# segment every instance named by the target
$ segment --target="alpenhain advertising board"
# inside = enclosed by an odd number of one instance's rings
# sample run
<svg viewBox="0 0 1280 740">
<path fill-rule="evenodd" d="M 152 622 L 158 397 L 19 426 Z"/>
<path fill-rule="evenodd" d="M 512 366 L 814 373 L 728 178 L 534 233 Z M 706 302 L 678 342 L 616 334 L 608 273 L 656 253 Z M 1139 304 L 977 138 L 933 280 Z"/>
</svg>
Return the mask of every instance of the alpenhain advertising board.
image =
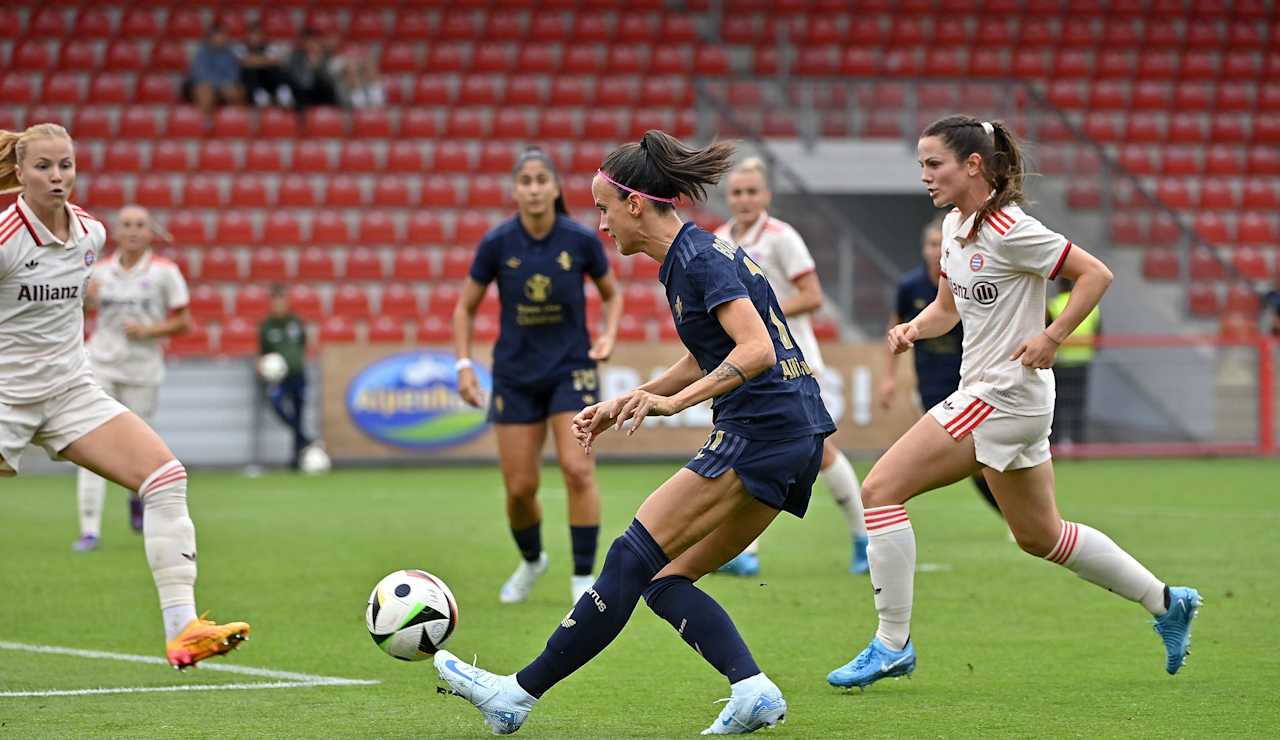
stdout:
<svg viewBox="0 0 1280 740">
<path fill-rule="evenodd" d="M 323 431 L 328 453 L 337 461 L 497 459 L 494 436 L 483 411 L 464 405 L 457 393 L 452 349 L 441 346 L 370 345 L 326 348 L 323 355 Z M 842 449 L 854 452 L 877 452 L 886 448 L 919 417 L 909 356 L 900 359 L 898 391 L 893 406 L 882 410 L 875 396 L 883 369 L 883 344 L 827 344 L 822 349 L 827 368 L 821 380 L 826 403 L 839 428 L 834 440 Z M 596 441 L 598 453 L 605 458 L 684 458 L 696 453 L 711 430 L 711 411 L 706 403 L 669 418 L 649 418 L 633 437 L 609 432 Z M 620 344 L 609 361 L 601 364 L 597 388 L 583 387 L 584 397 L 611 398 L 631 389 L 676 361 L 685 351 L 679 343 Z M 474 356 L 483 389 L 490 390 L 490 347 L 477 346 Z"/>
</svg>

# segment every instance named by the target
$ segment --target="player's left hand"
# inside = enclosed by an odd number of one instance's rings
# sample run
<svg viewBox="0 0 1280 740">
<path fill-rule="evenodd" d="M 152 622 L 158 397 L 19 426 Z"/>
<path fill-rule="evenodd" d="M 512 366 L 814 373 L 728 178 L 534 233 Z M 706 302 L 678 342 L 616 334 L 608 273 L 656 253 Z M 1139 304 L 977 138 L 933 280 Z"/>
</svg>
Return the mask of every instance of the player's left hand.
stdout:
<svg viewBox="0 0 1280 740">
<path fill-rule="evenodd" d="M 1011 356 L 1009 360 L 1021 360 L 1021 364 L 1026 368 L 1045 369 L 1053 366 L 1059 345 L 1047 333 L 1042 332 L 1023 342 Z"/>
<path fill-rule="evenodd" d="M 124 329 L 127 337 L 132 340 L 138 340 L 150 338 L 152 334 L 148 325 L 132 322 L 125 323 Z"/>
<path fill-rule="evenodd" d="M 603 334 L 593 344 L 589 351 L 589 358 L 598 362 L 607 361 L 611 355 L 614 347 L 615 339 L 607 334 Z"/>
<path fill-rule="evenodd" d="M 633 435 L 647 416 L 670 416 L 678 411 L 673 400 L 669 397 L 658 395 L 641 390 L 636 390 L 629 394 L 625 403 L 617 416 L 616 427 L 621 429 L 628 420 L 632 423 L 626 428 L 628 436 Z"/>
</svg>

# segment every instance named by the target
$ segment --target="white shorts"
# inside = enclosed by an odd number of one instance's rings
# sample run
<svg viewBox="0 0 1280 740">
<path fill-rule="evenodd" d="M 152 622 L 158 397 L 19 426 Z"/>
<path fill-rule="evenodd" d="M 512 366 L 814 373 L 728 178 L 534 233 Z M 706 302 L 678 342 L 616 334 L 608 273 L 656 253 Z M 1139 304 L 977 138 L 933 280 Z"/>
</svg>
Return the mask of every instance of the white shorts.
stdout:
<svg viewBox="0 0 1280 740">
<path fill-rule="evenodd" d="M 59 453 L 78 440 L 128 409 L 110 396 L 96 382 L 77 383 L 50 399 L 34 403 L 10 405 L 0 402 L 0 475 L 17 473 L 21 454 L 29 444 L 36 444 L 45 449 L 51 459 L 60 459 Z M 6 465 L 12 472 L 2 470 Z"/>
<path fill-rule="evenodd" d="M 98 382 L 107 393 L 145 421 L 150 421 L 154 414 L 158 404 L 159 386 L 149 385 L 130 384 L 113 381 L 98 377 Z"/>
<path fill-rule="evenodd" d="M 999 472 L 1034 467 L 1051 459 L 1049 437 L 1053 415 L 1017 416 L 997 409 L 974 395 L 962 390 L 957 390 L 927 412 L 955 439 L 959 440 L 972 433 L 978 462 Z"/>
</svg>

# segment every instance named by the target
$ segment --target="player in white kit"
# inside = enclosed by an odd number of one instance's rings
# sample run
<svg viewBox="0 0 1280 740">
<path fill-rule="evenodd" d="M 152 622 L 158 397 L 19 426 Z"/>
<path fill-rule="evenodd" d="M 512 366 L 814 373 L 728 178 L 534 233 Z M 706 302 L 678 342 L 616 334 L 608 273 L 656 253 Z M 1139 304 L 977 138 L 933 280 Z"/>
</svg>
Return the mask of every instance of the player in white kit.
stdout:
<svg viewBox="0 0 1280 740">
<path fill-rule="evenodd" d="M 187 285 L 176 263 L 152 254 L 151 242 L 160 233 L 144 207 L 127 205 L 119 213 L 116 227 L 112 232 L 118 246 L 112 255 L 95 263 L 87 292 L 86 305 L 97 310 L 97 321 L 87 347 L 93 375 L 106 392 L 148 423 L 156 409 L 160 386 L 164 379 L 163 338 L 188 331 L 192 325 Z M 72 546 L 79 552 L 98 548 L 106 489 L 106 480 L 85 468 L 78 469 L 77 496 L 81 537 Z M 131 527 L 140 533 L 143 528 L 143 504 L 135 492 L 129 495 Z"/>
<path fill-rule="evenodd" d="M 229 651 L 249 636 L 249 625 L 239 621 L 219 625 L 197 616 L 195 608 L 196 552 L 194 528 L 187 511 L 187 471 L 148 424 L 107 394 L 93 379 L 83 339 L 83 304 L 92 266 L 105 245 L 105 226 L 69 201 L 76 177 L 73 141 L 64 128 L 54 124 L 37 124 L 20 133 L 0 131 L 0 192 L 21 192 L 15 204 L 0 213 L 0 478 L 18 474 L 21 453 L 28 444 L 41 445 L 51 457 L 69 460 L 141 495 L 145 512 L 144 545 L 162 607 L 168 662 L 178 669 Z"/>
<path fill-rule="evenodd" d="M 963 322 L 961 381 L 958 390 L 930 410 L 881 457 L 863 483 L 872 583 L 880 623 L 874 638 L 856 658 L 827 676 L 831 685 L 864 687 L 882 678 L 911 674 L 916 665 L 915 643 L 909 634 L 917 544 L 904 504 L 917 495 L 983 472 L 1018 544 L 1024 551 L 1070 569 L 1082 578 L 1140 604 L 1152 614 L 1166 650 L 1166 672 L 1174 675 L 1186 661 L 1191 626 L 1202 599 L 1194 588 L 1169 587 L 1104 534 L 1084 524 L 1063 521 L 1056 507 L 1054 475 L 1048 440 L 1054 405 L 1053 365 L 1058 348 L 1100 300 L 1113 278 L 1105 264 L 1022 210 L 1023 159 L 1018 141 L 1002 123 L 952 115 L 928 126 L 918 142 L 922 179 L 935 206 L 955 205 L 944 221 L 940 280 L 936 299 L 911 321 L 891 327 L 886 338 L 892 352 L 903 353 L 916 341 L 941 336 Z M 1076 283 L 1064 312 L 1045 327 L 1046 285 L 1060 274 Z"/>
<path fill-rule="evenodd" d="M 823 294 L 814 261 L 803 239 L 789 224 L 769 215 L 767 209 L 771 201 L 766 165 L 758 158 L 750 158 L 740 163 L 728 176 L 727 199 L 734 216 L 716 231 L 716 235 L 742 247 L 763 270 L 780 303 L 793 337 L 815 375 L 820 378 L 824 371 L 823 360 L 809 315 L 823 306 Z M 867 538 L 858 479 L 848 459 L 828 436 L 824 444 L 824 454 L 820 475 L 846 519 L 853 545 L 850 569 L 852 573 L 867 573 Z M 759 573 L 758 540 L 723 567 L 720 571 L 747 576 Z"/>
</svg>

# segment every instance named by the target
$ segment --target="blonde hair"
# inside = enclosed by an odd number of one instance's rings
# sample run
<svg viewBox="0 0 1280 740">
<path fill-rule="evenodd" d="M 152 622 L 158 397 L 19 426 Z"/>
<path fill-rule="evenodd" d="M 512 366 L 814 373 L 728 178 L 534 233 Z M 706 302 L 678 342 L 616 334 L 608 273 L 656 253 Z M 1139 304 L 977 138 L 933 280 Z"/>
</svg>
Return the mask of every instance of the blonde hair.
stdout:
<svg viewBox="0 0 1280 740">
<path fill-rule="evenodd" d="M 71 142 L 71 136 L 63 126 L 52 123 L 42 123 L 32 125 L 22 132 L 13 132 L 0 129 L 0 193 L 20 192 L 23 187 L 17 176 L 17 170 L 25 155 L 28 144 L 35 140 L 49 138 L 63 138 Z"/>
<path fill-rule="evenodd" d="M 123 213 L 127 210 L 134 209 L 140 211 L 144 216 L 148 228 L 151 232 L 153 237 L 167 244 L 173 244 L 173 237 L 154 217 L 147 208 L 137 204 L 127 204 L 120 208 L 117 214 L 116 220 L 119 221 Z"/>
<path fill-rule="evenodd" d="M 768 178 L 768 167 L 761 157 L 749 157 L 734 167 L 731 174 L 742 174 L 757 173 L 765 180 L 767 186 Z"/>
</svg>

